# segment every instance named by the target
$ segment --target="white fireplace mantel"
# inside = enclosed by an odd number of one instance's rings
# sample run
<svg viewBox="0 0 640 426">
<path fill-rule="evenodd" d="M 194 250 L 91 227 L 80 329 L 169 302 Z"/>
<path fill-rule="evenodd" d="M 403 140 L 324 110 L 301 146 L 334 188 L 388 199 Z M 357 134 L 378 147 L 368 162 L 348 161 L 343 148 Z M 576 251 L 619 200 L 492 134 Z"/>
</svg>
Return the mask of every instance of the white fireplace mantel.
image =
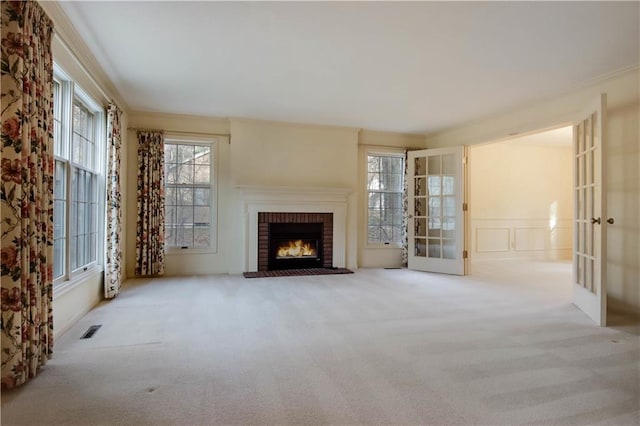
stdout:
<svg viewBox="0 0 640 426">
<path fill-rule="evenodd" d="M 352 192 L 352 188 L 320 187 L 295 187 L 273 186 L 240 185 L 236 187 L 240 191 L 245 219 L 245 270 L 249 272 L 258 271 L 258 212 L 293 212 L 316 213 L 333 213 L 333 267 L 346 267 L 346 238 L 347 204 L 348 196 Z"/>
</svg>

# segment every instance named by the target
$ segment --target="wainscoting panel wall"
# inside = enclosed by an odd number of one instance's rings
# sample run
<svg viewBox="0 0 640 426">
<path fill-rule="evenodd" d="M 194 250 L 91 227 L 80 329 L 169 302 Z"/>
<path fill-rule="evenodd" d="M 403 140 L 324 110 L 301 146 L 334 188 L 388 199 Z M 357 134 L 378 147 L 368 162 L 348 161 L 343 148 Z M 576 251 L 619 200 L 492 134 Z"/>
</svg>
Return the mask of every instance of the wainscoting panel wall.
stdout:
<svg viewBox="0 0 640 426">
<path fill-rule="evenodd" d="M 559 260 L 571 259 L 572 241 L 573 230 L 570 218 L 553 221 L 546 219 L 473 219 L 471 223 L 472 230 L 471 235 L 472 259 L 477 260 L 485 259 L 520 258 Z"/>
</svg>

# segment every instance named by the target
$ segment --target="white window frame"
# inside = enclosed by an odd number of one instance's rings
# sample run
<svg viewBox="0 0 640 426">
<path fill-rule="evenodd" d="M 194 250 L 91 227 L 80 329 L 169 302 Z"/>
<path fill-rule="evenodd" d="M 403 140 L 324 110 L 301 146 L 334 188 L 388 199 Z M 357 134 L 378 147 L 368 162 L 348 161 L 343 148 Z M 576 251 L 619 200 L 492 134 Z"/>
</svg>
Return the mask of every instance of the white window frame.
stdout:
<svg viewBox="0 0 640 426">
<path fill-rule="evenodd" d="M 364 218 L 365 218 L 363 239 L 364 247 L 368 249 L 399 249 L 403 247 L 403 242 L 371 242 L 368 237 L 369 233 L 369 199 L 368 176 L 368 156 L 381 156 L 402 158 L 404 167 L 405 155 L 405 150 L 401 148 L 394 148 L 372 147 L 364 150 L 364 159 L 363 157 L 364 166 L 363 170 L 364 176 L 363 180 L 364 182 Z M 403 179 L 407 178 L 403 175 Z"/>
<path fill-rule="evenodd" d="M 210 180 L 209 184 L 210 192 L 210 247 L 190 247 L 168 246 L 165 242 L 165 253 L 168 255 L 191 254 L 214 254 L 218 252 L 218 228 L 217 224 L 218 216 L 218 138 L 181 135 L 169 133 L 165 133 L 164 144 L 209 146 L 211 158 L 210 165 Z M 167 180 L 165 175 L 165 190 L 166 192 L 167 184 Z"/>
<path fill-rule="evenodd" d="M 65 168 L 66 176 L 66 199 L 65 238 L 66 242 L 64 250 L 65 254 L 64 271 L 62 275 L 54 279 L 54 289 L 58 291 L 83 279 L 85 275 L 96 270 L 101 270 L 104 256 L 105 214 L 105 172 L 106 150 L 106 114 L 103 106 L 96 102 L 84 91 L 60 68 L 54 63 L 54 80 L 60 84 L 61 110 L 61 155 L 55 155 L 55 160 L 62 162 Z M 72 157 L 73 117 L 73 102 L 78 102 L 93 114 L 93 137 L 95 145 L 94 150 L 95 157 L 93 169 L 88 170 L 96 175 L 96 197 L 97 201 L 95 223 L 96 236 L 95 247 L 95 259 L 71 270 L 71 216 L 73 200 L 72 179 L 75 169 L 86 169 L 74 163 Z"/>
</svg>

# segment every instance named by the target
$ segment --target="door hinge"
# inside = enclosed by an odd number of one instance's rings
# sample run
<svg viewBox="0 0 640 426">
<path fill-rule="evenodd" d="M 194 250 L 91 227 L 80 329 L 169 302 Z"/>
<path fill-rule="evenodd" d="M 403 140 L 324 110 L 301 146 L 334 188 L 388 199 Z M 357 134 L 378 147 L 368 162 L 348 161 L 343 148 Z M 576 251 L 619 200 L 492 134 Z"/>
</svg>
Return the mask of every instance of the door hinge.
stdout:
<svg viewBox="0 0 640 426">
<path fill-rule="evenodd" d="M 463 203 L 463 211 L 466 211 L 464 212 L 468 211 L 468 203 Z"/>
<path fill-rule="evenodd" d="M 463 164 L 466 165 L 468 161 L 468 157 L 467 156 L 463 156 Z"/>
<path fill-rule="evenodd" d="M 467 250 L 463 250 L 463 259 L 467 259 L 468 257 L 468 252 Z"/>
</svg>

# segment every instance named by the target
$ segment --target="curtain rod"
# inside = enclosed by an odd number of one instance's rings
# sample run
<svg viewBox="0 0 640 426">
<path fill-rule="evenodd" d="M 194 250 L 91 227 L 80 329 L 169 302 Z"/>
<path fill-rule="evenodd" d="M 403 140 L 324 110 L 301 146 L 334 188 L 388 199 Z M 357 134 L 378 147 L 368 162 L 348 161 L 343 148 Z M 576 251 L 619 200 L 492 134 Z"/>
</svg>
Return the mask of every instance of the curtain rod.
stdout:
<svg viewBox="0 0 640 426">
<path fill-rule="evenodd" d="M 208 136 L 216 136 L 231 137 L 231 133 L 216 133 L 204 132 L 184 131 L 165 129 L 154 129 L 146 128 L 128 127 L 127 130 L 134 131 L 160 130 L 162 130 L 166 133 L 173 134 L 189 135 Z"/>
</svg>

